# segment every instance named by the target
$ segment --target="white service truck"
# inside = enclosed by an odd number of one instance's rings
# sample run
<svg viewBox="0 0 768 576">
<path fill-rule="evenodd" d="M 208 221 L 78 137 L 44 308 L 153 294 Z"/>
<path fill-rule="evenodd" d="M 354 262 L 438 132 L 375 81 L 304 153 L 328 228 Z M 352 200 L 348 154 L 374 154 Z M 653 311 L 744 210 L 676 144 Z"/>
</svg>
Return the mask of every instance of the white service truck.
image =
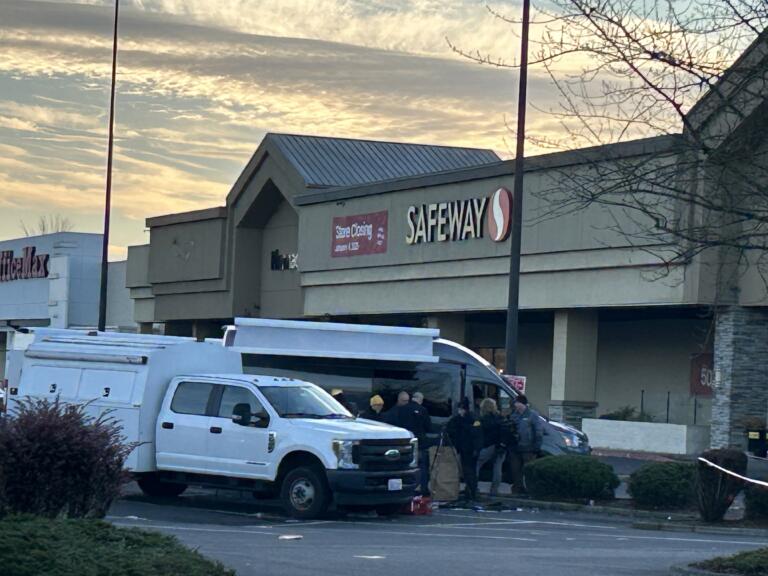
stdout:
<svg viewBox="0 0 768 576">
<path fill-rule="evenodd" d="M 126 442 L 137 443 L 126 464 L 144 492 L 152 496 L 173 496 L 181 494 L 189 484 L 254 491 L 254 495 L 279 496 L 287 512 L 298 518 L 316 518 L 333 502 L 340 505 L 368 505 L 391 511 L 410 501 L 417 484 L 418 446 L 410 431 L 354 417 L 319 386 L 292 377 L 243 374 L 241 355 L 217 341 L 199 342 L 188 338 L 65 330 L 35 329 L 32 344 L 15 360 L 20 364 L 10 371 L 8 388 L 11 414 L 14 402 L 27 398 L 85 404 L 93 416 L 108 410 L 121 424 Z"/>
</svg>

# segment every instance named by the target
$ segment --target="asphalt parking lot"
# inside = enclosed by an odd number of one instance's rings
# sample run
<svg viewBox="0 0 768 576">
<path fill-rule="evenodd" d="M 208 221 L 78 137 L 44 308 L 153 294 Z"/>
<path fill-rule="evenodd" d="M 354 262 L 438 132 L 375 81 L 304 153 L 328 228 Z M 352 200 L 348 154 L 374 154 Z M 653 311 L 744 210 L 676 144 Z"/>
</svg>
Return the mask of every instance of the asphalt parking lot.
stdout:
<svg viewBox="0 0 768 576">
<path fill-rule="evenodd" d="M 527 510 L 483 511 L 452 509 L 436 510 L 432 516 L 402 516 L 381 519 L 372 513 L 338 515 L 319 521 L 294 521 L 283 516 L 276 507 L 256 503 L 250 496 L 199 492 L 171 501 L 152 501 L 133 494 L 113 505 L 107 520 L 121 526 L 156 530 L 176 536 L 184 543 L 246 575 L 310 576 L 320 574 L 358 574 L 371 575 L 412 574 L 461 575 L 499 570 L 505 574 L 622 575 L 667 575 L 672 565 L 767 545 L 761 538 L 690 533 L 634 530 L 627 520 L 595 515 Z"/>
</svg>

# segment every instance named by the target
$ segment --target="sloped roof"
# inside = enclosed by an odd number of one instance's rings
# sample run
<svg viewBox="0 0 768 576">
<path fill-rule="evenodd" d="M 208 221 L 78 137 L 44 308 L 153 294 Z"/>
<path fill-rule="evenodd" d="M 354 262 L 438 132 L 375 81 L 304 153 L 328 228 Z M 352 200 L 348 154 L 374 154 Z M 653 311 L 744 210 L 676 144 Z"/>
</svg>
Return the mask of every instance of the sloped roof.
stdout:
<svg viewBox="0 0 768 576">
<path fill-rule="evenodd" d="M 275 144 L 300 174 L 308 187 L 329 187 L 350 186 L 478 166 L 499 162 L 500 158 L 492 150 L 350 139 L 269 133 L 266 138 Z"/>
</svg>

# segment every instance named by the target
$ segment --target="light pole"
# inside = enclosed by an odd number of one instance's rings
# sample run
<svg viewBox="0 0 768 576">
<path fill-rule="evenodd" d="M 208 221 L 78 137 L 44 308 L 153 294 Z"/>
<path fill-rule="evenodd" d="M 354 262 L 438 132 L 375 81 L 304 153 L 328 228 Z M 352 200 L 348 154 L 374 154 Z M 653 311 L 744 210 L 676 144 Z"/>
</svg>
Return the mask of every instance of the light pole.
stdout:
<svg viewBox="0 0 768 576">
<path fill-rule="evenodd" d="M 110 224 L 111 196 L 113 154 L 114 121 L 116 68 L 118 41 L 118 28 L 119 0 L 115 0 L 115 8 L 112 65 L 108 144 L 104 221 L 102 255 L 101 268 L 98 331 L 104 331 L 106 327 L 107 294 L 108 274 L 108 255 Z"/>
<path fill-rule="evenodd" d="M 519 293 L 523 199 L 524 163 L 525 128 L 527 92 L 528 44 L 530 10 L 530 0 L 523 0 L 523 8 L 518 105 L 515 166 L 514 172 L 513 211 L 511 240 L 509 284 L 505 348 L 506 354 L 505 374 L 517 375 L 518 324 L 519 310 Z"/>
</svg>

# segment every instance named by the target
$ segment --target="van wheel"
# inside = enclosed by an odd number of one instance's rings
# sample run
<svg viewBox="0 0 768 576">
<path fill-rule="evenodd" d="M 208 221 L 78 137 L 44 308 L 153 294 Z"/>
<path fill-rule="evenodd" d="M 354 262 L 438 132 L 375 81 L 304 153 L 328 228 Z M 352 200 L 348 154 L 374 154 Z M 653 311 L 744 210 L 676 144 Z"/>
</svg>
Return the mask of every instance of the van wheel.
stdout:
<svg viewBox="0 0 768 576">
<path fill-rule="evenodd" d="M 187 488 L 188 484 L 163 482 L 155 475 L 142 476 L 136 481 L 144 494 L 151 497 L 176 497 L 182 494 Z"/>
<path fill-rule="evenodd" d="M 330 500 L 330 496 L 324 473 L 316 468 L 302 466 L 289 471 L 283 479 L 281 490 L 281 498 L 285 511 L 294 518 L 305 519 L 317 518 L 325 512 Z"/>
</svg>

